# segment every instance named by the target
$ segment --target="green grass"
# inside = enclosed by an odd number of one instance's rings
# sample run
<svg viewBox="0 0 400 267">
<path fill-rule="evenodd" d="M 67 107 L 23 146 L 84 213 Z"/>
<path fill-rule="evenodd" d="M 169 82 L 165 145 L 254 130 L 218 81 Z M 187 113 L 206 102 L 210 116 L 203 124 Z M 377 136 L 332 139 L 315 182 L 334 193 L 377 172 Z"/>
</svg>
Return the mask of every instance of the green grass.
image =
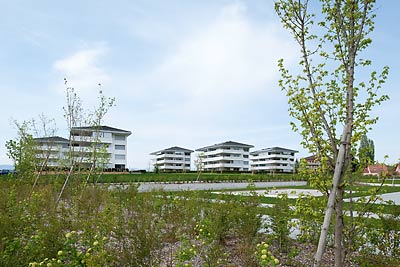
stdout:
<svg viewBox="0 0 400 267">
<path fill-rule="evenodd" d="M 187 173 L 155 173 L 133 174 L 102 174 L 98 182 L 105 183 L 114 183 L 137 182 L 187 182 L 196 181 L 198 177 L 198 173 L 191 172 Z M 277 174 L 273 175 L 267 174 L 234 173 L 204 173 L 200 175 L 199 181 L 206 182 L 225 182 L 229 181 L 240 182 L 246 182 L 250 180 L 255 181 L 298 181 L 302 179 L 298 175 L 286 174 Z"/>
</svg>

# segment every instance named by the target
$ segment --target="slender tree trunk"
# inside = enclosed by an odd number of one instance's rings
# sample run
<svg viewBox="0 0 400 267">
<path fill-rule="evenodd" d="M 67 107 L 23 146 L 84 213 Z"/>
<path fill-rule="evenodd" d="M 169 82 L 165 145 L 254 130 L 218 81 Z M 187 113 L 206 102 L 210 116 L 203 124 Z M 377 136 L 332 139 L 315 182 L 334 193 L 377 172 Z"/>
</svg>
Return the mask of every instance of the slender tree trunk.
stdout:
<svg viewBox="0 0 400 267">
<path fill-rule="evenodd" d="M 336 205 L 335 209 L 336 213 L 335 222 L 335 267 L 340 267 L 344 266 L 344 253 L 343 240 L 343 231 L 344 227 L 343 220 L 343 202 L 344 186 L 340 185 L 337 192 Z M 340 184 L 342 184 L 343 180 L 343 178 L 341 182 Z"/>
<path fill-rule="evenodd" d="M 346 124 L 342 136 L 340 145 L 333 177 L 332 186 L 329 196 L 323 224 L 321 228 L 321 232 L 317 250 L 315 256 L 314 267 L 320 267 L 322 258 L 324 252 L 327 238 L 332 215 L 335 205 L 335 201 L 340 183 L 342 180 L 345 167 L 346 156 L 349 144 L 347 142 L 348 138 L 347 137 L 349 134 L 351 137 L 351 125 Z"/>
<path fill-rule="evenodd" d="M 69 179 L 72 173 L 74 168 L 74 164 L 72 164 L 65 180 L 61 190 L 59 194 L 58 198 L 56 202 L 56 207 L 57 207 L 61 199 L 63 193 L 65 189 Z"/>
<path fill-rule="evenodd" d="M 47 164 L 49 157 L 48 155 L 45 160 L 41 166 L 38 172 L 34 181 L 34 184 L 33 184 L 31 192 L 29 198 L 31 198 L 34 192 L 34 191 L 39 179 L 40 178 L 44 168 Z"/>
</svg>

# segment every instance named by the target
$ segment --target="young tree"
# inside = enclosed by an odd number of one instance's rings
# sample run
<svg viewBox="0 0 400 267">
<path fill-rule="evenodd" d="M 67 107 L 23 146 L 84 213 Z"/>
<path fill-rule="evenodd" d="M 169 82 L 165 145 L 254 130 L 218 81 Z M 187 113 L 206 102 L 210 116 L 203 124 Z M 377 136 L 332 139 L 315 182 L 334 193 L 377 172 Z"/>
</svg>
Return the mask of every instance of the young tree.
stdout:
<svg viewBox="0 0 400 267">
<path fill-rule="evenodd" d="M 59 202 L 71 176 L 77 166 L 79 170 L 84 166 L 89 168 L 85 181 L 84 186 L 85 187 L 89 181 L 92 174 L 102 171 L 109 160 L 109 155 L 105 146 L 101 144 L 100 128 L 105 116 L 110 108 L 114 105 L 115 99 L 113 98 L 108 98 L 104 96 L 102 90 L 99 90 L 99 105 L 92 111 L 85 111 L 80 98 L 73 87 L 67 86 L 67 80 L 64 79 L 66 87 L 67 104 L 64 108 L 64 117 L 66 118 L 68 129 L 70 134 L 69 141 L 68 163 L 69 169 L 63 185 L 58 197 L 56 206 Z M 79 136 L 80 140 L 75 140 L 75 135 L 76 131 L 82 133 L 86 131 L 86 134 L 80 134 Z M 80 143 L 77 151 L 75 144 Z M 84 144 L 91 144 L 88 146 Z M 96 183 L 97 179 L 93 181 Z"/>
<path fill-rule="evenodd" d="M 7 152 L 8 157 L 13 160 L 15 170 L 18 174 L 21 179 L 28 180 L 32 179 L 37 167 L 36 147 L 34 139 L 31 130 L 32 125 L 31 121 L 24 121 L 21 123 L 14 121 L 13 122 L 17 130 L 17 138 L 14 140 L 10 140 L 6 142 L 6 146 Z"/>
<path fill-rule="evenodd" d="M 358 152 L 359 157 L 360 167 L 363 168 L 367 167 L 369 164 L 374 163 L 375 153 L 375 149 L 373 140 L 369 139 L 366 134 L 361 137 L 361 139 L 360 144 Z"/>
<path fill-rule="evenodd" d="M 344 177 L 348 170 L 352 156 L 352 148 L 377 120 L 368 113 L 376 105 L 389 98 L 385 96 L 378 96 L 376 92 L 385 83 L 388 73 L 388 66 L 378 75 L 375 71 L 371 72 L 369 82 L 360 81 L 356 85 L 355 80 L 356 70 L 371 66 L 371 60 L 361 59 L 361 53 L 368 47 L 371 42 L 369 35 L 374 29 L 374 0 L 320 0 L 320 13 L 323 17 L 316 22 L 316 16 L 309 11 L 310 5 L 308 0 L 280 0 L 275 3 L 276 11 L 279 16 L 284 27 L 290 31 L 300 48 L 301 56 L 301 72 L 297 75 L 293 75 L 283 66 L 283 60 L 278 61 L 282 78 L 279 82 L 280 87 L 285 91 L 288 97 L 290 115 L 297 120 L 292 125 L 294 130 L 300 132 L 303 137 L 303 146 L 316 155 L 321 162 L 326 162 L 325 166 L 328 173 L 333 173 L 332 181 L 325 215 L 317 251 L 315 257 L 315 266 L 320 266 L 333 211 L 335 208 L 335 266 L 343 266 L 345 257 L 343 246 L 343 223 L 342 204 L 345 185 Z"/>
<path fill-rule="evenodd" d="M 195 162 L 196 167 L 197 175 L 196 181 L 199 181 L 204 168 L 204 159 L 205 157 L 204 152 L 200 152 L 202 153 L 198 154 L 197 159 L 196 158 Z"/>
<path fill-rule="evenodd" d="M 36 156 L 37 160 L 37 166 L 36 177 L 33 184 L 31 194 L 32 195 L 34 191 L 39 179 L 42 175 L 43 171 L 47 169 L 49 161 L 53 153 L 59 154 L 61 152 L 55 150 L 55 143 L 50 141 L 55 135 L 57 129 L 54 119 L 49 119 L 42 113 L 39 117 L 39 123 L 34 119 L 31 120 L 33 131 L 36 138 L 44 137 L 49 139 L 42 145 L 36 141 L 39 139 L 34 139 L 35 143 Z"/>
</svg>

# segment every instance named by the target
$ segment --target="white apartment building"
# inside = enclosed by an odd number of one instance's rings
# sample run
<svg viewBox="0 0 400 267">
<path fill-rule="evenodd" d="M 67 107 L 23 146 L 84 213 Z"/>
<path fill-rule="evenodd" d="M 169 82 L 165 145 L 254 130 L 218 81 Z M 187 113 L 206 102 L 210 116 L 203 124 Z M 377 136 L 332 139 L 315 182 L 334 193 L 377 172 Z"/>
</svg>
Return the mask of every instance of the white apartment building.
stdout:
<svg viewBox="0 0 400 267">
<path fill-rule="evenodd" d="M 154 156 L 152 162 L 151 167 L 153 172 L 157 167 L 160 172 L 181 172 L 190 171 L 191 165 L 191 153 L 194 151 L 176 146 L 165 149 L 151 153 L 150 155 Z"/>
<path fill-rule="evenodd" d="M 107 126 L 100 126 L 98 127 L 73 127 L 71 130 L 71 143 L 75 151 L 82 154 L 87 153 L 89 156 L 93 149 L 93 144 L 97 143 L 97 147 L 105 147 L 106 152 L 109 156 L 109 160 L 103 167 L 113 169 L 122 170 L 127 168 L 127 137 L 132 133 L 129 131 L 123 130 Z M 93 162 L 87 162 L 87 165 L 91 165 Z"/>
<path fill-rule="evenodd" d="M 96 165 L 100 164 L 100 156 L 106 153 L 109 160 L 102 166 L 107 169 L 112 169 L 123 170 L 127 168 L 127 137 L 132 133 L 129 131 L 123 130 L 106 126 L 100 126 L 98 127 L 72 127 L 70 134 L 70 140 L 58 136 L 50 137 L 36 138 L 38 154 L 38 160 L 48 158 L 47 167 L 64 167 L 70 165 L 69 154 L 71 151 L 76 166 L 89 167 L 93 164 L 93 158 L 97 159 Z M 99 153 L 97 158 L 93 156 L 94 146 L 97 146 L 96 153 Z M 100 148 L 104 147 L 104 151 Z"/>
<path fill-rule="evenodd" d="M 202 162 L 204 171 L 217 171 L 221 172 L 226 171 L 249 171 L 250 167 L 249 160 L 249 149 L 254 146 L 246 144 L 230 141 L 225 142 L 197 149 L 196 151 L 200 151 L 199 158 L 200 156 Z"/>
<path fill-rule="evenodd" d="M 295 166 L 295 153 L 299 152 L 294 150 L 278 147 L 272 147 L 256 151 L 250 153 L 250 161 L 251 171 L 258 172 L 286 173 L 293 173 Z"/>
</svg>

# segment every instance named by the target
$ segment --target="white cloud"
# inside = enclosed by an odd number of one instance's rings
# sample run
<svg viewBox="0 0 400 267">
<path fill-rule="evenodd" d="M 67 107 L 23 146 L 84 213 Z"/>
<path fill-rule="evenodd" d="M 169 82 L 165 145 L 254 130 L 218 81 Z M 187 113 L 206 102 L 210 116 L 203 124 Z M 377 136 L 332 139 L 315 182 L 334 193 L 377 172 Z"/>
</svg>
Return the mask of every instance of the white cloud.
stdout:
<svg viewBox="0 0 400 267">
<path fill-rule="evenodd" d="M 100 67 L 99 61 L 107 52 L 107 47 L 103 44 L 97 44 L 90 48 L 85 48 L 78 51 L 71 55 L 56 61 L 53 65 L 53 69 L 60 73 L 63 77 L 67 78 L 69 85 L 75 88 L 83 98 L 91 95 L 98 90 L 98 84 L 109 82 L 112 78 Z"/>
<path fill-rule="evenodd" d="M 199 30 L 184 38 L 174 52 L 166 57 L 164 61 L 159 65 L 151 75 L 152 79 L 157 81 L 166 90 L 185 95 L 189 106 L 199 102 L 220 103 L 222 99 L 226 100 L 249 97 L 266 90 L 271 90 L 271 96 L 279 92 L 276 88 L 277 66 L 277 60 L 284 55 L 287 60 L 293 58 L 294 50 L 289 46 L 289 42 L 280 36 L 274 29 L 276 25 L 256 23 L 248 19 L 245 5 L 240 2 L 235 3 L 224 7 L 216 19 Z"/>
</svg>

